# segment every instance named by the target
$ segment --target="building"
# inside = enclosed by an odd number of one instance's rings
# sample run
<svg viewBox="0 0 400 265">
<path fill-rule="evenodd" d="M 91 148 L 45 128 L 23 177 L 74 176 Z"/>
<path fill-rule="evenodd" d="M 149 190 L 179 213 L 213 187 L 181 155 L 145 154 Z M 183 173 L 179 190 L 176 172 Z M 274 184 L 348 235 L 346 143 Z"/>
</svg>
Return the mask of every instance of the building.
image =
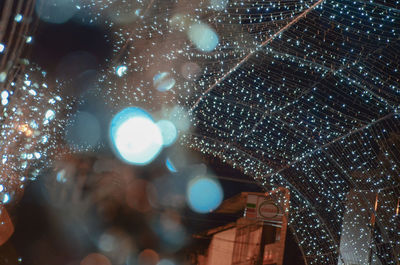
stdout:
<svg viewBox="0 0 400 265">
<path fill-rule="evenodd" d="M 215 213 L 226 214 L 233 214 L 243 212 L 243 215 L 234 222 L 221 226 L 210 229 L 202 233 L 195 235 L 195 238 L 208 240 L 202 251 L 199 251 L 192 256 L 192 264 L 202 265 L 282 265 L 285 247 L 288 214 L 289 212 L 289 193 L 287 189 L 283 188 L 279 188 L 266 193 L 243 192 L 235 196 L 224 201 Z"/>
</svg>

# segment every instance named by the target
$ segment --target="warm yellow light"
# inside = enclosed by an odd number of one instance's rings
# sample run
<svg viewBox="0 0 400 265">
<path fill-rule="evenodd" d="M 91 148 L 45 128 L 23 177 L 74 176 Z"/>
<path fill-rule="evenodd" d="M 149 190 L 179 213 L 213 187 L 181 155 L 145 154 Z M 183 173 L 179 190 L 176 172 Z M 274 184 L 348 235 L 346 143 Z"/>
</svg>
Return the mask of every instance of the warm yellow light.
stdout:
<svg viewBox="0 0 400 265">
<path fill-rule="evenodd" d="M 19 125 L 18 129 L 19 131 L 24 133 L 27 137 L 31 136 L 33 133 L 33 131 L 29 128 L 28 124 L 22 124 L 24 125 Z"/>
</svg>

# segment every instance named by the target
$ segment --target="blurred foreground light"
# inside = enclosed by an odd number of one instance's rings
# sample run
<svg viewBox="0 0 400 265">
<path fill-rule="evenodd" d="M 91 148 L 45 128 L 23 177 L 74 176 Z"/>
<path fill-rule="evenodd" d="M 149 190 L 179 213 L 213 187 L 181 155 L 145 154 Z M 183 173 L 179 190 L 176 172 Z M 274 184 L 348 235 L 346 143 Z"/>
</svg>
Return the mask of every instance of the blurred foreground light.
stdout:
<svg viewBox="0 0 400 265">
<path fill-rule="evenodd" d="M 7 98 L 8 98 L 9 94 L 8 91 L 2 91 L 4 92 L 0 92 L 2 93 L 0 94 L 2 99 Z"/>
<path fill-rule="evenodd" d="M 105 256 L 101 254 L 97 253 L 92 253 L 88 255 L 80 262 L 80 265 L 111 265 L 111 263 L 109 259 Z"/>
<path fill-rule="evenodd" d="M 21 22 L 23 18 L 24 17 L 20 14 L 17 14 L 14 18 L 15 21 L 17 22 Z"/>
<path fill-rule="evenodd" d="M 153 196 L 155 196 L 155 189 L 152 184 L 145 180 L 141 179 L 135 179 L 128 184 L 125 189 L 126 199 L 126 204 L 131 208 L 136 210 L 140 212 L 148 212 L 152 210 L 150 202 L 156 200 Z"/>
<path fill-rule="evenodd" d="M 172 161 L 168 158 L 167 157 L 166 162 L 165 164 L 167 168 L 170 172 L 175 173 L 177 172 L 177 170 Z"/>
<path fill-rule="evenodd" d="M 178 174 L 174 174 L 170 176 L 165 176 L 157 178 L 152 182 L 155 189 L 155 194 L 154 198 L 158 200 L 149 202 L 155 207 L 157 207 L 160 205 L 166 207 L 183 208 L 186 204 L 186 195 L 187 183 L 185 178 Z"/>
<path fill-rule="evenodd" d="M 7 211 L 4 206 L 0 205 L 0 246 L 4 244 L 10 238 L 14 231 L 14 227 L 12 222 L 9 216 Z"/>
<path fill-rule="evenodd" d="M 222 10 L 226 9 L 228 2 L 228 0 L 210 0 L 210 6 L 209 6 L 210 8 L 218 11 L 222 11 Z"/>
<path fill-rule="evenodd" d="M 148 164 L 158 155 L 162 148 L 163 140 L 159 127 L 155 124 L 150 115 L 142 109 L 135 107 L 131 107 L 125 109 L 117 114 L 113 119 L 110 126 L 110 136 L 113 147 L 122 160 L 128 163 L 136 165 L 144 165 Z"/>
<path fill-rule="evenodd" d="M 186 80 L 195 80 L 199 77 L 201 69 L 200 69 L 199 65 L 193 62 L 189 62 L 184 64 L 183 64 L 181 68 L 181 73 Z"/>
<path fill-rule="evenodd" d="M 141 265 L 157 265 L 157 264 L 159 261 L 159 256 L 157 252 L 151 249 L 145 249 L 139 254 L 138 259 L 138 264 Z"/>
<path fill-rule="evenodd" d="M 175 212 L 171 211 L 167 211 L 160 216 L 160 219 L 152 224 L 153 229 L 158 235 L 161 240 L 161 246 L 164 252 L 170 252 L 174 253 L 184 246 L 187 240 L 187 235 L 185 230 L 180 221 L 179 215 Z"/>
<path fill-rule="evenodd" d="M 100 139 L 101 135 L 101 131 L 100 124 L 97 118 L 92 114 L 87 112 L 79 111 L 69 122 L 66 129 L 66 139 L 69 144 L 73 147 L 78 147 L 87 149 L 88 148 L 94 148 L 98 143 Z"/>
<path fill-rule="evenodd" d="M 171 17 L 169 21 L 169 26 L 173 29 L 179 30 L 180 31 L 184 31 L 186 28 L 190 20 L 188 15 L 180 14 L 178 13 Z"/>
<path fill-rule="evenodd" d="M 104 253 L 106 253 L 108 258 L 112 259 L 114 264 L 127 264 L 126 262 L 130 257 L 132 253 L 135 249 L 131 236 L 125 231 L 115 227 L 106 230 L 100 237 L 98 242 L 98 246 L 100 250 Z"/>
<path fill-rule="evenodd" d="M 212 211 L 218 207 L 222 201 L 223 196 L 223 192 L 220 184 L 215 180 L 211 178 L 207 177 L 197 177 L 189 182 L 187 193 L 187 198 L 189 205 L 193 211 L 200 213 L 207 213 Z"/>
<path fill-rule="evenodd" d="M 167 259 L 163 259 L 161 260 L 156 264 L 159 265 L 174 265 L 176 264 L 172 261 Z"/>
<path fill-rule="evenodd" d="M 112 21 L 118 25 L 127 25 L 132 23 L 139 18 L 141 18 L 141 14 L 140 9 L 134 9 L 141 6 L 140 1 L 117 1 L 113 0 L 108 2 L 111 2 L 109 3 L 116 2 L 114 3 L 119 2 L 118 4 L 112 4 L 108 6 L 109 7 L 105 10 L 108 16 Z"/>
<path fill-rule="evenodd" d="M 10 197 L 9 194 L 5 193 L 3 196 L 2 203 L 5 204 L 9 202 L 10 201 Z"/>
<path fill-rule="evenodd" d="M 56 71 L 57 78 L 61 81 L 66 81 L 78 79 L 82 83 L 80 75 L 85 75 L 88 71 L 92 71 L 97 68 L 98 62 L 97 57 L 89 52 L 81 50 L 73 51 L 62 57 L 57 66 Z M 87 81 L 91 81 L 89 78 Z"/>
<path fill-rule="evenodd" d="M 114 245 L 116 245 L 116 240 L 114 236 L 112 234 L 108 233 L 103 233 L 105 234 L 102 234 L 99 240 L 99 247 L 102 251 L 106 252 L 110 252 L 114 250 Z"/>
<path fill-rule="evenodd" d="M 45 114 L 45 118 L 46 120 L 50 120 L 54 119 L 55 115 L 55 112 L 52 110 L 47 110 Z"/>
<path fill-rule="evenodd" d="M 56 175 L 56 181 L 60 183 L 65 183 L 67 181 L 66 174 L 67 173 L 65 169 L 63 169 L 59 171 Z"/>
<path fill-rule="evenodd" d="M 127 66 L 121 65 L 122 66 L 118 66 L 116 69 L 116 74 L 120 77 L 121 77 L 126 74 L 127 70 L 128 70 Z"/>
<path fill-rule="evenodd" d="M 178 105 L 176 105 L 171 111 L 169 114 L 169 120 L 175 125 L 178 130 L 183 131 L 187 131 L 189 130 L 191 125 L 190 120 L 188 115 L 188 111 L 184 108 Z"/>
<path fill-rule="evenodd" d="M 205 52 L 210 52 L 214 50 L 217 46 L 219 42 L 219 38 L 217 34 L 211 27 L 206 24 L 202 23 L 193 23 L 189 28 L 188 32 L 188 36 L 191 42 L 195 45 L 198 50 Z"/>
<path fill-rule="evenodd" d="M 174 78 L 170 77 L 170 74 L 167 72 L 157 73 L 153 78 L 153 82 L 154 86 L 158 91 L 163 92 L 167 91 L 173 88 L 176 82 Z"/>
<path fill-rule="evenodd" d="M 41 20 L 49 23 L 60 24 L 67 22 L 71 18 L 72 18 L 77 11 L 76 5 L 75 5 L 73 0 L 37 0 L 36 3 L 35 10 L 37 15 Z"/>
<path fill-rule="evenodd" d="M 163 145 L 165 146 L 169 146 L 173 144 L 176 141 L 178 133 L 176 128 L 174 124 L 170 121 L 166 120 L 159 120 L 161 121 L 157 122 L 157 125 L 159 128 L 160 129 L 163 140 Z"/>
</svg>

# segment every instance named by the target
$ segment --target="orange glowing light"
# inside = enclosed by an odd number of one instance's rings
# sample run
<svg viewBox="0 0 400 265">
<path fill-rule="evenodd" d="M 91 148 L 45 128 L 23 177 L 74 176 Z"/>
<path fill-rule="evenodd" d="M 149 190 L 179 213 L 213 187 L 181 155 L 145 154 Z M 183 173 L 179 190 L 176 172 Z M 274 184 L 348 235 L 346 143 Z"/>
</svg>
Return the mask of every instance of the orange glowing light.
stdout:
<svg viewBox="0 0 400 265">
<path fill-rule="evenodd" d="M 159 261 L 159 256 L 157 252 L 151 249 L 145 249 L 139 254 L 138 258 L 139 264 L 148 265 L 156 265 Z"/>
<path fill-rule="evenodd" d="M 88 255 L 81 261 L 80 265 L 111 265 L 111 263 L 107 257 L 99 253 L 92 253 Z"/>
<path fill-rule="evenodd" d="M 9 216 L 7 210 L 3 207 L 5 206 L 0 205 L 0 246 L 7 242 L 8 240 L 12 235 L 14 231 L 14 227 L 12 222 Z"/>
<path fill-rule="evenodd" d="M 22 124 L 24 125 L 19 125 L 18 128 L 19 131 L 24 133 L 27 137 L 30 137 L 33 133 L 33 132 L 28 125 L 29 124 Z"/>
</svg>

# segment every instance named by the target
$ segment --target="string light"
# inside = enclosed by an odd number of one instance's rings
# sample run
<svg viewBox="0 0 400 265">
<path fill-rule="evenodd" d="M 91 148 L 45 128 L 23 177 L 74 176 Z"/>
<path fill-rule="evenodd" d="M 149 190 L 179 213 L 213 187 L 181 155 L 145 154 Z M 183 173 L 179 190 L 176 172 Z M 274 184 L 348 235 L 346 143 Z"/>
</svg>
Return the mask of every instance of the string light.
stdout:
<svg viewBox="0 0 400 265">
<path fill-rule="evenodd" d="M 399 109 L 400 104 L 399 43 L 400 19 L 399 2 L 342 0 L 298 1 L 223 1 L 214 8 L 210 8 L 210 1 L 196 1 L 183 8 L 178 1 L 100 1 L 88 0 L 79 5 L 79 11 L 85 13 L 84 22 L 103 23 L 113 32 L 107 37 L 113 42 L 113 55 L 108 67 L 100 73 L 99 83 L 104 85 L 103 95 L 108 104 L 117 108 L 139 102 L 151 113 L 163 110 L 162 116 L 178 106 L 188 111 L 193 130 L 183 132 L 180 142 L 196 150 L 219 157 L 225 162 L 253 177 L 266 190 L 282 185 L 291 191 L 290 225 L 308 264 L 341 264 L 351 260 L 359 261 L 361 252 L 372 252 L 370 260 L 384 264 L 399 264 L 400 232 L 398 228 L 398 199 L 400 195 L 399 161 L 400 137 Z M 208 32 L 212 32 L 213 44 L 198 42 L 192 30 L 194 25 L 206 25 Z M 157 90 L 152 79 L 156 74 L 168 72 L 168 89 Z M 30 110 L 42 119 L 35 123 L 45 126 L 43 122 L 45 111 L 51 110 L 57 115 L 57 108 Z M 7 114 L 32 127 L 29 119 L 19 120 L 18 108 L 9 106 Z M 189 63 L 195 64 L 195 78 L 180 69 Z M 40 99 L 28 93 L 26 82 L 18 86 L 29 98 Z M 17 161 L 20 168 L 25 168 L 30 153 L 24 151 L 27 157 Z M 39 137 L 46 143 L 52 134 L 43 129 Z M 369 194 L 375 194 L 379 198 L 376 208 L 369 200 Z M 344 253 L 342 243 L 355 247 L 353 253 Z M 1 68 L 1 83 L 9 77 Z M 370 237 L 362 248 L 357 242 Z M 12 137 L 4 135 L 3 142 L 11 142 Z M 349 194 L 357 194 L 357 200 L 349 199 Z M 373 213 L 374 225 L 367 225 Z M 7 161 L 11 158 L 6 152 L 3 161 Z M 117 16 L 109 19 L 110 12 Z M 48 123 L 58 122 L 56 118 Z M 352 211 L 357 211 L 353 219 Z M 4 51 L 6 44 L 1 44 Z"/>
<path fill-rule="evenodd" d="M 355 245 L 358 239 L 345 236 L 343 217 L 353 206 L 347 197 L 350 191 L 359 190 L 379 193 L 381 197 L 376 213 L 376 227 L 364 230 L 363 235 L 374 234 L 374 240 L 361 251 L 373 251 L 372 259 L 391 265 L 399 261 L 394 250 L 399 248 L 400 232 L 396 231 L 395 204 L 400 194 L 399 185 L 398 152 L 400 127 L 398 113 L 400 99 L 398 70 L 400 61 L 395 51 L 399 49 L 400 15 L 397 4 L 368 1 L 288 1 L 230 1 L 222 8 L 212 9 L 208 0 L 188 6 L 191 15 L 176 12 L 177 2 L 159 2 L 149 7 L 142 1 L 128 8 L 141 8 L 142 19 L 123 27 L 110 26 L 113 30 L 115 65 L 127 65 L 132 71 L 129 78 L 115 78 L 111 71 L 105 70 L 101 81 L 109 85 L 104 93 L 110 105 L 123 101 L 127 102 L 138 101 L 148 106 L 150 111 L 158 111 L 161 107 L 154 102 L 162 102 L 164 111 L 179 105 L 189 110 L 192 126 L 196 129 L 181 136 L 181 143 L 201 152 L 220 157 L 223 161 L 251 176 L 266 190 L 280 186 L 287 187 L 291 193 L 290 225 L 309 264 L 336 264 L 358 258 L 357 254 L 341 253 L 340 246 L 346 237 L 351 241 L 346 244 Z M 204 23 L 218 35 L 218 44 L 212 49 L 201 49 L 184 34 L 196 23 Z M 176 81 L 167 94 L 159 94 L 152 86 L 151 74 L 144 78 L 141 73 L 166 72 Z M 189 62 L 198 65 L 195 81 L 185 77 L 179 69 Z M 360 213 L 374 211 L 372 206 L 368 203 L 358 205 Z M 352 220 L 352 226 L 361 228 L 364 218 Z M 149 40 L 145 49 L 134 43 L 142 40 Z M 101 10 L 101 6 L 93 1 L 87 6 Z M 101 20 L 102 12 L 98 11 L 97 20 Z M 360 201 L 369 201 L 362 195 Z"/>
<path fill-rule="evenodd" d="M 126 101 L 139 100 L 158 109 L 153 103 L 156 98 L 168 107 L 178 104 L 191 109 L 191 123 L 197 130 L 182 136 L 181 142 L 194 149 L 219 157 L 225 162 L 254 177 L 266 190 L 279 186 L 288 187 L 291 193 L 290 224 L 298 239 L 308 264 L 336 264 L 350 258 L 358 258 L 356 253 L 346 258 L 339 248 L 344 239 L 343 216 L 352 207 L 346 195 L 352 190 L 380 191 L 382 197 L 376 217 L 378 232 L 374 232 L 375 241 L 365 249 L 374 251 L 373 259 L 396 265 L 394 249 L 398 248 L 400 240 L 395 225 L 395 198 L 399 196 L 398 142 L 399 126 L 398 118 L 399 92 L 399 60 L 393 52 L 398 49 L 400 15 L 397 8 L 388 3 L 345 1 L 260 2 L 250 1 L 229 1 L 224 9 L 214 10 L 207 9 L 208 1 L 200 2 L 189 17 L 179 13 L 179 22 L 175 16 L 173 5 L 157 3 L 151 9 L 160 11 L 156 17 L 142 13 L 143 19 L 133 27 L 115 29 L 114 33 L 117 37 L 115 50 L 121 63 L 135 69 L 132 76 L 148 71 L 161 71 L 159 64 L 170 65 L 168 72 L 177 81 L 168 95 L 158 95 L 151 86 L 151 80 L 142 79 L 131 86 L 127 80 L 113 78 L 112 73 L 105 72 L 104 81 L 114 87 L 106 92 L 110 102 L 116 102 L 121 95 Z M 200 18 L 218 35 L 219 45 L 212 51 L 197 50 L 186 36 L 177 34 L 188 29 L 192 23 L 199 23 Z M 187 62 L 196 63 L 200 69 L 196 81 L 184 79 L 179 70 Z M 150 39 L 148 48 L 140 50 L 140 56 L 136 51 L 135 40 Z M 172 17 L 178 26 L 171 27 L 167 23 Z M 371 205 L 367 204 L 359 210 L 370 212 Z M 351 221 L 355 228 L 362 218 Z M 163 49 L 166 43 L 174 43 L 167 49 Z M 368 229 L 365 234 L 372 234 Z"/>
</svg>

